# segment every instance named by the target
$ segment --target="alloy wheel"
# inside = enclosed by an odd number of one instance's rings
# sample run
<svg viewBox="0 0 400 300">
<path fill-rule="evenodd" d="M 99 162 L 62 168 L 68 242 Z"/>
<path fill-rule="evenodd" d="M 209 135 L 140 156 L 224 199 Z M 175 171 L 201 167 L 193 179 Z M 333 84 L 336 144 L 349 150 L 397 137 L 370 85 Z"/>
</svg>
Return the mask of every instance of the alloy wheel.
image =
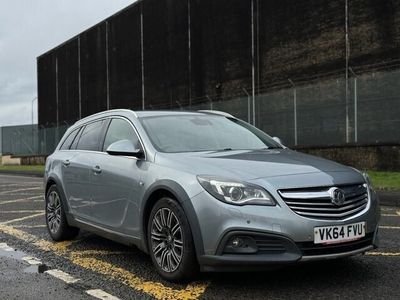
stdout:
<svg viewBox="0 0 400 300">
<path fill-rule="evenodd" d="M 53 191 L 48 195 L 47 212 L 47 218 L 48 226 L 51 232 L 51 233 L 56 234 L 58 231 L 60 227 L 61 221 L 61 201 L 59 196 L 57 192 Z"/>
<path fill-rule="evenodd" d="M 179 266 L 182 260 L 184 248 L 183 237 L 181 225 L 178 219 L 171 209 L 163 207 L 158 210 L 154 215 L 151 226 L 151 241 L 152 251 L 156 261 L 162 270 L 168 273 L 174 272 Z"/>
</svg>

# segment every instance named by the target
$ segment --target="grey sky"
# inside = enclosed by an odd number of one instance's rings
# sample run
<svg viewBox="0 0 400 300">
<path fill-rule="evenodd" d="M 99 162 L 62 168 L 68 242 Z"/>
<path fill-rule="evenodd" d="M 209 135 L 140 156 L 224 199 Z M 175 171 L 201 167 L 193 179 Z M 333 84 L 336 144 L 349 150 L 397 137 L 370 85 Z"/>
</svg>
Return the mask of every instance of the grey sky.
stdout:
<svg viewBox="0 0 400 300">
<path fill-rule="evenodd" d="M 1 0 L 0 19 L 0 126 L 10 125 L 27 124 L 31 123 L 31 107 L 32 101 L 37 95 L 36 70 L 36 57 L 98 22 L 136 1 L 133 0 Z M 34 101 L 34 119 L 37 123 L 37 112 L 36 107 L 37 101 Z"/>
</svg>

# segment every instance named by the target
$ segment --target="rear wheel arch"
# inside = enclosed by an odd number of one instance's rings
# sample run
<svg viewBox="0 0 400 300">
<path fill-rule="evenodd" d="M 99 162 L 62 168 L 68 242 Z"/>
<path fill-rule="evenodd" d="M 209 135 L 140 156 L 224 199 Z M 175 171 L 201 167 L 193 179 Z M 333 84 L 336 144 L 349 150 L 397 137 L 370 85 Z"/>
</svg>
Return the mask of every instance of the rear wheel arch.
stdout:
<svg viewBox="0 0 400 300">
<path fill-rule="evenodd" d="M 62 206 L 63 205 L 66 212 L 67 213 L 69 213 L 69 206 L 66 200 L 65 192 L 61 183 L 57 178 L 53 177 L 49 177 L 47 180 L 46 184 L 44 197 L 47 197 L 48 192 L 51 186 L 56 185 L 61 197 Z"/>
</svg>

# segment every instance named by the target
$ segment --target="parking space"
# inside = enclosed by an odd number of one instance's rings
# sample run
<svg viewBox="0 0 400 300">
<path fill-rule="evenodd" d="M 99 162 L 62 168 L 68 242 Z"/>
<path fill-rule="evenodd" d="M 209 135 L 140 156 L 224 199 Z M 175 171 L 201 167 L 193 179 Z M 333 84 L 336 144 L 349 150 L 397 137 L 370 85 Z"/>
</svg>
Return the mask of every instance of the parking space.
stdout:
<svg viewBox="0 0 400 300">
<path fill-rule="evenodd" d="M 148 256 L 133 247 L 127 247 L 107 240 L 83 231 L 75 240 L 61 243 L 53 243 L 48 236 L 45 226 L 42 182 L 40 178 L 21 177 L 0 175 L 0 243 L 19 250 L 40 260 L 48 270 L 59 270 L 79 280 L 65 285 L 74 286 L 74 292 L 80 291 L 83 299 L 90 295 L 99 298 L 102 292 L 121 299 L 147 298 L 152 299 L 242 299 L 257 299 L 280 298 L 288 299 L 309 298 L 351 299 L 376 298 L 397 299 L 400 293 L 398 285 L 400 276 L 400 208 L 390 207 L 382 207 L 382 219 L 380 229 L 381 247 L 367 254 L 345 259 L 296 265 L 266 272 L 248 273 L 229 273 L 203 274 L 197 282 L 182 285 L 169 283 L 161 279 L 154 269 Z M 34 276 L 55 276 L 48 272 Z M 86 291 L 98 291 L 91 294 Z"/>
</svg>

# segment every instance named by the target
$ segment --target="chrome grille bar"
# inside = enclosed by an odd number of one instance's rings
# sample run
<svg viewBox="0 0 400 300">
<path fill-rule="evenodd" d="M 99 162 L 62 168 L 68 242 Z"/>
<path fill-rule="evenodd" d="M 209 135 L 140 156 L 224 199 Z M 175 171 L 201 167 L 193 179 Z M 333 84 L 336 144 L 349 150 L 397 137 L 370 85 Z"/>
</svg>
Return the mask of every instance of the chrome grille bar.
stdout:
<svg viewBox="0 0 400 300">
<path fill-rule="evenodd" d="M 349 186 L 340 186 L 336 187 L 343 190 L 345 194 L 345 202 L 340 206 L 333 204 L 329 191 L 333 187 L 326 187 L 305 189 L 285 190 L 279 190 L 278 192 L 287 205 L 297 214 L 306 217 L 317 219 L 334 219 L 338 220 L 350 217 L 365 209 L 367 206 L 369 201 L 367 187 L 365 184 L 357 184 Z"/>
</svg>

